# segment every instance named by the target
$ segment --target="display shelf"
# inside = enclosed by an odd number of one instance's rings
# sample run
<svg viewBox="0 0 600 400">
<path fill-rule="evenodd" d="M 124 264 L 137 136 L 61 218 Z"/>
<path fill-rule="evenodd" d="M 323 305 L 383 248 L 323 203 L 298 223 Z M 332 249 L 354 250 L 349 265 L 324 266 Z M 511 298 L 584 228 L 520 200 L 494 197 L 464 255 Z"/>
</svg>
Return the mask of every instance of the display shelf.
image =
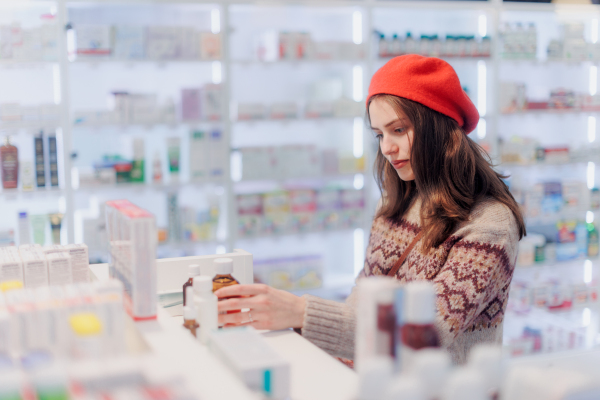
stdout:
<svg viewBox="0 0 600 400">
<path fill-rule="evenodd" d="M 581 60 L 581 61 L 562 59 L 537 59 L 539 58 L 530 59 L 506 58 L 500 57 L 500 63 L 505 64 L 509 64 L 524 65 L 534 67 L 544 67 L 566 65 L 568 66 L 581 67 L 600 64 L 600 60 Z"/>
<path fill-rule="evenodd" d="M 165 59 L 161 60 L 157 59 L 125 59 L 103 58 L 85 58 L 80 56 L 75 60 L 70 62 L 70 65 L 75 65 L 84 64 L 88 65 L 117 64 L 121 64 L 127 68 L 132 68 L 138 65 L 154 65 L 158 68 L 161 68 L 170 64 L 181 64 L 204 63 L 221 62 L 223 59 Z"/>
<path fill-rule="evenodd" d="M 513 112 L 505 112 L 500 114 L 501 116 L 506 117 L 514 116 L 531 115 L 554 115 L 577 114 L 585 114 L 592 115 L 600 114 L 600 110 L 593 110 L 571 109 L 544 109 L 536 110 L 532 109 L 530 110 L 525 110 Z"/>
<path fill-rule="evenodd" d="M 14 200 L 31 199 L 44 198 L 58 196 L 64 196 L 66 192 L 64 189 L 57 187 L 49 187 L 45 188 L 36 188 L 30 191 L 25 191 L 21 189 L 6 189 L 0 190 L 0 200 L 4 199 L 7 200 Z"/>
<path fill-rule="evenodd" d="M 354 65 L 368 62 L 368 58 L 359 58 L 357 59 L 285 59 L 281 59 L 272 61 L 252 60 L 232 60 L 230 63 L 240 65 L 259 65 L 267 67 L 276 66 L 294 66 L 306 64 L 310 65 L 311 64 L 317 65 L 322 64 L 350 64 Z"/>
<path fill-rule="evenodd" d="M 596 157 L 590 157 L 589 159 L 579 160 L 572 160 L 557 162 L 547 162 L 539 161 L 541 162 L 519 163 L 502 163 L 495 165 L 495 169 L 512 168 L 533 168 L 554 167 L 570 165 L 585 164 L 589 162 L 600 162 L 600 154 Z"/>
<path fill-rule="evenodd" d="M 292 118 L 267 118 L 245 119 L 237 119 L 232 122 L 240 125 L 244 124 L 248 124 L 248 125 L 265 123 L 276 124 L 280 124 L 284 125 L 289 124 L 296 122 L 313 122 L 317 123 L 338 122 L 350 122 L 357 118 L 361 118 L 363 115 L 355 115 L 357 116 L 329 117 L 320 117 L 314 118 L 303 116 L 296 117 Z"/>
<path fill-rule="evenodd" d="M 351 233 L 358 229 L 363 228 L 359 225 L 355 226 L 323 230 L 309 230 L 302 232 L 286 232 L 274 234 L 261 234 L 250 236 L 239 237 L 238 240 L 245 243 L 249 243 L 254 241 L 265 240 L 275 241 L 280 240 L 284 240 L 292 238 L 304 238 L 311 236 L 318 235 L 320 238 L 325 239 L 341 234 L 346 234 Z"/>
<path fill-rule="evenodd" d="M 357 174 L 363 175 L 365 171 L 356 171 L 355 173 L 328 175 L 323 175 L 308 177 L 286 177 L 274 179 L 254 179 L 242 180 L 235 182 L 236 189 L 236 193 L 250 193 L 257 190 L 261 187 L 279 187 L 283 188 L 287 187 L 295 189 L 300 188 L 320 188 L 325 182 L 340 181 L 347 181 L 355 179 Z"/>
<path fill-rule="evenodd" d="M 168 183 L 141 183 L 143 182 L 136 183 L 130 182 L 111 184 L 85 185 L 73 189 L 77 193 L 83 193 L 87 194 L 95 191 L 118 190 L 122 190 L 145 191 L 149 190 L 162 191 L 175 191 L 187 187 L 203 187 L 207 185 L 213 185 L 224 184 L 223 179 L 217 179 L 213 180 L 208 180 L 200 182 L 190 182 Z"/>
<path fill-rule="evenodd" d="M 139 123 L 135 124 L 128 124 L 108 123 L 104 124 L 88 123 L 79 123 L 75 122 L 72 127 L 76 130 L 84 129 L 86 128 L 92 130 L 109 130 L 107 129 L 123 131 L 138 129 L 151 130 L 164 128 L 175 129 L 182 127 L 190 128 L 201 125 L 218 124 L 222 124 L 223 120 L 199 120 L 197 121 L 181 121 L 170 123 L 166 122 L 162 122 L 143 124 Z"/>
<path fill-rule="evenodd" d="M 342 301 L 346 299 L 355 285 L 356 277 L 352 274 L 341 275 L 339 274 L 325 274 L 323 277 L 323 285 L 319 288 L 305 289 L 291 290 L 290 292 L 298 296 L 301 296 L 307 294 L 332 300 Z"/>
<path fill-rule="evenodd" d="M 526 274 L 535 274 L 545 270 L 546 272 L 555 270 L 557 271 L 574 268 L 574 267 L 581 269 L 586 261 L 590 261 L 594 267 L 600 270 L 600 257 L 583 257 L 575 259 L 561 261 L 557 260 L 539 262 L 529 266 L 520 266 L 518 265 L 515 271 L 515 279 L 517 280 Z M 581 276 L 583 280 L 583 275 L 581 275 Z"/>
</svg>

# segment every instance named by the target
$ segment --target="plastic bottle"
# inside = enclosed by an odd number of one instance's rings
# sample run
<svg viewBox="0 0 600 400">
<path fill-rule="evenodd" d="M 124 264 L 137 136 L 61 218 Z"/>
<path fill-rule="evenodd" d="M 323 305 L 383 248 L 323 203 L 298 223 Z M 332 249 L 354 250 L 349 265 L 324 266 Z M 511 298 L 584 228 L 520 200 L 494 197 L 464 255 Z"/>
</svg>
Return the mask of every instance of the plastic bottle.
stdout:
<svg viewBox="0 0 600 400">
<path fill-rule="evenodd" d="M 405 54 L 415 54 L 416 52 L 416 42 L 412 36 L 411 32 L 407 32 L 405 42 Z"/>
<path fill-rule="evenodd" d="M 78 313 L 70 316 L 69 321 L 74 337 L 71 343 L 71 353 L 74 358 L 96 358 L 101 356 L 103 351 L 103 327 L 99 318 L 93 313 Z"/>
<path fill-rule="evenodd" d="M 452 367 L 451 360 L 446 350 L 430 348 L 422 350 L 416 353 L 412 365 L 407 366 L 408 373 L 414 375 L 422 382 L 425 398 L 430 399 L 435 399 L 440 398 L 443 387 Z"/>
<path fill-rule="evenodd" d="M 183 285 L 183 306 L 187 306 L 187 290 L 185 290 L 189 287 L 193 287 L 193 278 L 200 275 L 200 266 L 196 264 L 192 264 L 188 266 L 188 274 L 189 278 Z"/>
<path fill-rule="evenodd" d="M 202 343 L 206 344 L 208 340 L 208 336 L 211 331 L 218 329 L 218 313 L 217 298 L 213 292 L 213 282 L 209 277 L 203 276 L 198 276 L 193 279 L 194 303 L 198 315 L 196 320 L 199 324 L 200 334 L 197 336 Z"/>
<path fill-rule="evenodd" d="M 380 34 L 379 36 L 378 49 L 378 55 L 380 58 L 384 58 L 389 57 L 389 47 L 384 34 Z"/>
<path fill-rule="evenodd" d="M 426 400 L 423 388 L 423 385 L 419 378 L 411 375 L 401 375 L 391 381 L 386 390 L 383 397 L 383 400 Z"/>
<path fill-rule="evenodd" d="M 432 283 L 427 281 L 421 281 L 417 282 L 412 282 L 406 285 L 404 303 L 404 324 L 401 329 L 402 350 L 403 364 L 405 368 L 413 364 L 414 352 L 426 348 L 435 348 L 440 347 L 440 343 L 436 329 L 434 324 L 436 316 L 436 294 Z"/>
<path fill-rule="evenodd" d="M 199 326 L 196 319 L 198 315 L 198 313 L 195 306 L 190 305 L 190 306 L 183 306 L 184 316 L 184 322 L 183 326 L 191 332 L 194 337 L 197 337 L 197 330 Z M 190 286 L 188 289 L 190 293 L 190 296 L 192 296 L 193 290 Z"/>
<path fill-rule="evenodd" d="M 442 400 L 487 400 L 484 379 L 481 373 L 471 368 L 461 368 L 453 372 L 443 390 Z"/>
<path fill-rule="evenodd" d="M 480 372 L 483 375 L 485 388 L 488 394 L 488 398 L 494 400 L 499 399 L 499 391 L 502 381 L 502 367 L 501 363 L 502 359 L 502 351 L 500 346 L 488 345 L 478 345 L 470 351 L 468 362 L 468 367 Z"/>
<path fill-rule="evenodd" d="M 389 56 L 393 56 L 391 57 L 402 55 L 404 51 L 403 48 L 403 43 L 401 39 L 399 38 L 397 34 L 393 34 L 392 40 L 389 46 Z"/>
<path fill-rule="evenodd" d="M 359 371 L 359 400 L 381 400 L 387 388 L 391 381 L 393 372 L 393 364 L 390 357 L 377 357 L 365 361 Z"/>
</svg>

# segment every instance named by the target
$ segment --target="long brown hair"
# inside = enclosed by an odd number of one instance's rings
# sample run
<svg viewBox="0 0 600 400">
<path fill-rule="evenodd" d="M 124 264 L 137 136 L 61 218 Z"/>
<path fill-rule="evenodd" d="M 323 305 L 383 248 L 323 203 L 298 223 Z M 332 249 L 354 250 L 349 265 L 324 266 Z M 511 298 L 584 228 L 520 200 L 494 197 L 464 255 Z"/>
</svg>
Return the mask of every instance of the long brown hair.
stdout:
<svg viewBox="0 0 600 400">
<path fill-rule="evenodd" d="M 414 181 L 403 181 L 379 148 L 375 162 L 374 175 L 384 200 L 375 217 L 398 219 L 409 209 L 413 200 L 418 196 L 422 202 L 420 217 L 424 233 L 424 249 L 430 249 L 439 246 L 451 235 L 459 222 L 466 221 L 474 205 L 484 197 L 490 196 L 508 207 L 514 215 L 519 229 L 519 239 L 526 234 L 525 223 L 518 205 L 503 181 L 506 177 L 493 170 L 490 158 L 483 148 L 469 138 L 454 119 L 413 101 L 388 94 L 379 94 L 370 98 L 368 107 L 375 98 L 386 102 L 395 110 L 404 112 L 414 126 L 414 132 L 410 160 L 415 177 Z M 370 116 L 367 106 L 367 118 L 370 126 Z"/>
</svg>

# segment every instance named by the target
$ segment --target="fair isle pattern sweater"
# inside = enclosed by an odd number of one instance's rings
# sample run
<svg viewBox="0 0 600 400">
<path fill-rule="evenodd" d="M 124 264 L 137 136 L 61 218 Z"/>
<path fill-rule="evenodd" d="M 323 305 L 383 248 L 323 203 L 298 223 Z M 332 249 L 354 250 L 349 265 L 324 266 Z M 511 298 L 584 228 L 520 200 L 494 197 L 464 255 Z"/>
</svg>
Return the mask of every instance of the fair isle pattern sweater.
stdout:
<svg viewBox="0 0 600 400">
<path fill-rule="evenodd" d="M 454 363 L 460 364 L 465 362 L 470 348 L 479 343 L 502 343 L 502 324 L 518 250 L 518 228 L 513 214 L 507 207 L 493 199 L 484 199 L 473 208 L 468 220 L 458 225 L 452 235 L 438 247 L 426 253 L 422 250 L 422 241 L 417 243 L 395 276 L 401 283 L 419 280 L 433 280 L 437 294 L 437 327 L 443 347 L 449 351 Z M 334 356 L 354 359 L 355 311 L 358 300 L 355 287 L 344 304 L 305 295 L 306 305 L 302 335 L 307 339 Z M 367 249 L 364 269 L 359 276 L 386 275 L 420 231 L 420 201 L 416 200 L 403 218 L 398 221 L 392 221 L 381 217 L 374 220 Z"/>
</svg>

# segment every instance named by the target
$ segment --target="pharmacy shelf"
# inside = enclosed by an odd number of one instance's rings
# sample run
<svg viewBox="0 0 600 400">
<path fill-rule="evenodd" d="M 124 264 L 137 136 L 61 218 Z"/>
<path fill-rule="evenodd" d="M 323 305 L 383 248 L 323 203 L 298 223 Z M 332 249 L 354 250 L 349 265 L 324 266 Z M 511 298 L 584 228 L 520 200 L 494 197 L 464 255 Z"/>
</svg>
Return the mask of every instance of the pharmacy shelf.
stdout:
<svg viewBox="0 0 600 400">
<path fill-rule="evenodd" d="M 26 200 L 40 200 L 55 197 L 65 196 L 66 192 L 64 189 L 58 188 L 53 188 L 49 187 L 47 188 L 36 188 L 30 191 L 24 191 L 20 189 L 3 189 L 0 193 L 0 201 L 5 200 L 9 201 Z"/>
<path fill-rule="evenodd" d="M 560 221 L 578 219 L 585 220 L 586 214 L 590 210 L 576 210 L 572 211 L 563 211 L 563 212 L 551 215 L 546 215 L 534 217 L 525 217 L 525 222 L 528 227 L 535 226 L 546 225 L 550 225 L 555 224 Z M 597 216 L 600 212 L 600 210 L 593 210 L 594 215 Z"/>
<path fill-rule="evenodd" d="M 358 117 L 362 117 L 362 115 L 355 115 L 357 116 L 331 117 L 320 117 L 316 118 L 306 117 L 302 116 L 293 118 L 263 118 L 235 120 L 234 119 L 233 123 L 238 124 L 256 124 L 263 123 L 282 124 L 284 125 L 296 122 L 307 122 L 322 123 L 331 122 L 348 121 L 352 121 Z"/>
<path fill-rule="evenodd" d="M 61 124 L 59 120 L 49 120 L 47 121 L 19 121 L 9 122 L 5 121 L 0 123 L 0 131 L 5 130 L 36 130 L 59 127 Z"/>
<path fill-rule="evenodd" d="M 343 233 L 344 234 L 352 232 L 356 229 L 361 229 L 363 226 L 354 226 L 352 227 L 338 228 L 334 229 L 320 230 L 313 230 L 302 232 L 288 232 L 275 234 L 271 235 L 267 235 L 261 234 L 252 236 L 238 237 L 238 241 L 246 243 L 251 243 L 252 241 L 267 240 L 271 240 L 275 241 L 288 238 L 299 238 L 306 237 L 310 235 L 318 235 L 324 240 L 337 234 Z M 365 212 L 363 209 L 363 213 Z"/>
<path fill-rule="evenodd" d="M 0 59 L 0 68 L 26 67 L 45 66 L 52 65 L 56 65 L 60 62 L 57 60 L 26 60 L 4 59 Z"/>
<path fill-rule="evenodd" d="M 579 66 L 584 67 L 582 66 L 596 65 L 600 64 L 600 60 L 584 60 L 580 61 L 572 60 L 564 60 L 560 59 L 552 60 L 542 60 L 535 58 L 530 59 L 506 58 L 500 57 L 500 64 L 511 64 L 527 66 L 538 67 L 558 66 L 563 65 L 579 67 Z"/>
<path fill-rule="evenodd" d="M 517 265 L 515 272 L 515 281 L 527 274 L 534 274 L 544 269 L 549 271 L 572 268 L 575 267 L 581 267 L 587 260 L 597 267 L 600 267 L 600 257 L 590 257 L 592 258 L 583 257 L 581 258 L 566 260 L 556 260 L 540 262 L 537 262 L 532 265 L 526 266 Z"/>
<path fill-rule="evenodd" d="M 158 68 L 161 68 L 169 64 L 185 64 L 204 63 L 221 62 L 221 59 L 166 59 L 162 60 L 146 59 L 124 59 L 102 58 L 90 58 L 78 57 L 75 61 L 71 61 L 69 65 L 90 65 L 92 66 L 106 64 L 121 64 L 126 68 L 133 68 L 137 65 L 154 65 Z"/>
<path fill-rule="evenodd" d="M 369 59 L 363 58 L 359 58 L 357 59 L 289 59 L 291 60 L 284 59 L 280 59 L 272 61 L 252 60 L 232 60 L 231 63 L 238 65 L 261 65 L 266 67 L 275 66 L 293 66 L 306 64 L 308 65 L 315 64 L 313 65 L 328 64 L 356 64 L 367 63 Z"/>
<path fill-rule="evenodd" d="M 219 124 L 224 122 L 221 120 L 200 120 L 196 121 L 180 121 L 171 123 L 165 122 L 160 122 L 144 124 L 139 123 L 135 124 L 128 124 L 108 123 L 104 124 L 88 123 L 74 123 L 73 128 L 76 130 L 83 129 L 102 130 L 106 129 L 126 131 L 126 130 L 141 129 L 145 129 L 150 130 L 155 129 L 168 128 L 173 129 L 181 127 L 192 127 L 200 125 Z"/>
<path fill-rule="evenodd" d="M 587 159 L 577 160 L 572 160 L 561 162 L 542 162 L 520 163 L 501 163 L 495 166 L 496 169 L 517 168 L 535 168 L 552 167 L 570 165 L 586 164 L 589 162 L 600 162 L 600 153 L 598 156 Z"/>
<path fill-rule="evenodd" d="M 543 12 L 566 13 L 575 13 L 593 15 L 600 14 L 600 11 L 596 5 L 588 4 L 544 3 L 518 2 L 502 2 L 500 7 L 502 11 L 533 12 Z"/>
<path fill-rule="evenodd" d="M 308 177 L 270 179 L 256 180 L 243 180 L 234 183 L 234 192 L 237 194 L 242 194 L 263 193 L 271 191 L 283 190 L 306 189 L 318 189 L 333 185 L 336 187 L 341 185 L 349 189 L 354 187 L 354 180 L 357 175 L 362 175 L 364 180 L 364 172 L 357 172 L 353 174 L 327 175 Z"/>
<path fill-rule="evenodd" d="M 600 110 L 593 110 L 571 109 L 542 109 L 538 110 L 526 110 L 514 112 L 506 113 L 499 114 L 504 117 L 508 117 L 528 115 L 554 115 L 577 114 L 600 114 Z"/>
<path fill-rule="evenodd" d="M 435 57 L 445 61 L 449 63 L 458 62 L 476 62 L 481 61 L 490 62 L 494 60 L 493 56 L 485 57 Z M 392 56 L 388 57 L 378 57 L 376 61 L 382 62 L 380 63 L 386 62 L 396 57 L 397 56 Z M 434 56 L 429 56 L 432 57 Z"/>
<path fill-rule="evenodd" d="M 87 185 L 74 188 L 74 193 L 82 193 L 89 194 L 97 191 L 118 190 L 147 191 L 157 191 L 161 192 L 176 191 L 185 187 L 202 187 L 208 185 L 224 185 L 224 179 L 216 179 L 214 180 L 208 180 L 200 182 L 190 182 L 168 183 L 141 183 L 127 182 L 112 184 L 101 184 L 89 186 Z"/>
</svg>

